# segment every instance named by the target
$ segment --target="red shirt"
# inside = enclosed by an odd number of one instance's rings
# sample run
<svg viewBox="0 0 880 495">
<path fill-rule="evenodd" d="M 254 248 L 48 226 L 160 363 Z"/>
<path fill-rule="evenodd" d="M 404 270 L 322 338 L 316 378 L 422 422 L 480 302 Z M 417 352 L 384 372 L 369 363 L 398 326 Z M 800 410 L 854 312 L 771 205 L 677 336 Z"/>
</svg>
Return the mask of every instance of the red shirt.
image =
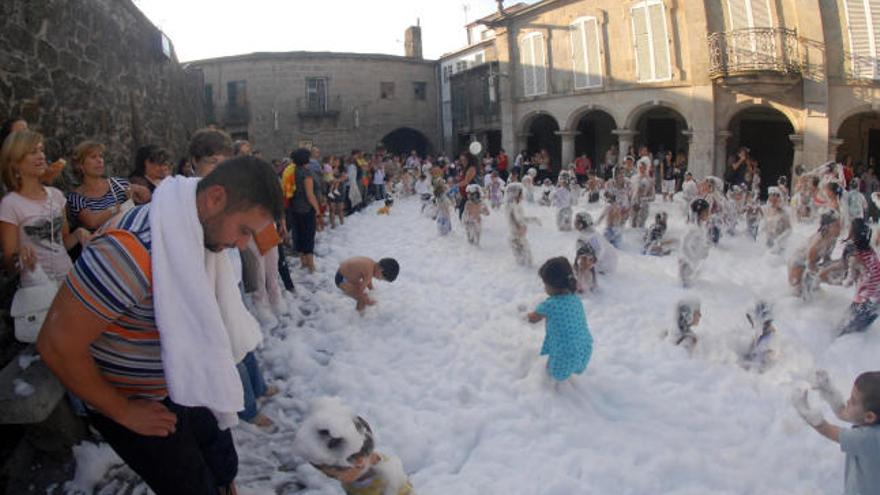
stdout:
<svg viewBox="0 0 880 495">
<path fill-rule="evenodd" d="M 592 166 L 591 161 L 588 157 L 579 157 L 574 161 L 575 167 L 574 171 L 576 175 L 586 175 L 588 171 Z"/>
<path fill-rule="evenodd" d="M 497 156 L 497 168 L 499 171 L 503 171 L 507 169 L 508 165 L 508 156 L 504 153 L 502 153 Z"/>
</svg>

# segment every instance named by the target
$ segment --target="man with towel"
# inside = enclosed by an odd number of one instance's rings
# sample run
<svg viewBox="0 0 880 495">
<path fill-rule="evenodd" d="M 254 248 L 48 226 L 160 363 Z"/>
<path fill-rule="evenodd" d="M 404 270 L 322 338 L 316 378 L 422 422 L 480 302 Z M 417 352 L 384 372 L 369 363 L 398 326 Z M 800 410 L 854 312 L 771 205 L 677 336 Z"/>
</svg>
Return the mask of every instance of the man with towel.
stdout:
<svg viewBox="0 0 880 495">
<path fill-rule="evenodd" d="M 229 258 L 221 252 L 228 247 L 244 248 L 251 236 L 282 216 L 282 192 L 270 164 L 254 157 L 242 156 L 221 163 L 203 179 L 168 178 L 156 189 L 152 203 L 134 208 L 115 221 L 86 247 L 58 293 L 36 343 L 43 360 L 56 373 L 66 387 L 88 404 L 90 422 L 128 465 L 139 474 L 156 494 L 233 494 L 238 461 L 229 426 L 235 422 L 235 413 L 243 408 L 243 387 L 235 366 L 234 354 L 259 335 L 237 335 L 226 331 L 252 322 L 230 280 L 234 275 Z"/>
</svg>

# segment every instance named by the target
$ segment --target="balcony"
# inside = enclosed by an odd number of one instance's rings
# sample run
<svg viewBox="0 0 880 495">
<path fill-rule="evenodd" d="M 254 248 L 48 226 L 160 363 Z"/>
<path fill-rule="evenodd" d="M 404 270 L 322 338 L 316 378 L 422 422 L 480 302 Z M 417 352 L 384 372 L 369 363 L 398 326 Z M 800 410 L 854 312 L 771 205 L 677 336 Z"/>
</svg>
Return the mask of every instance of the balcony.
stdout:
<svg viewBox="0 0 880 495">
<path fill-rule="evenodd" d="M 708 41 L 710 58 L 709 75 L 715 82 L 727 87 L 735 87 L 739 90 L 747 89 L 755 93 L 773 93 L 789 89 L 801 80 L 803 68 L 800 41 L 795 30 L 780 28 L 750 28 L 709 34 Z"/>
<path fill-rule="evenodd" d="M 341 112 L 342 104 L 340 95 L 335 95 L 324 98 L 306 97 L 297 98 L 297 114 L 300 119 L 320 119 L 325 118 L 336 119 Z"/>
</svg>

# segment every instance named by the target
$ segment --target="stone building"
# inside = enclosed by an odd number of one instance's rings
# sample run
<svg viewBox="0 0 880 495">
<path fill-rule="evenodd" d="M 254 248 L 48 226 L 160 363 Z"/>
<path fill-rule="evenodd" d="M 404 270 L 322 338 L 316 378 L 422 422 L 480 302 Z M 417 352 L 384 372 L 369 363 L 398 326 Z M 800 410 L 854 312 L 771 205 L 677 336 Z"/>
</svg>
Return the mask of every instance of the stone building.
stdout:
<svg viewBox="0 0 880 495">
<path fill-rule="evenodd" d="M 172 44 L 138 9 L 130 0 L 1 0 L 0 5 L 0 120 L 21 116 L 46 137 L 47 158 L 68 157 L 76 144 L 85 139 L 95 139 L 107 145 L 105 159 L 111 172 L 126 175 L 132 170 L 135 151 L 141 145 L 153 143 L 167 147 L 179 156 L 185 156 L 191 132 L 203 124 L 198 74 L 188 74 L 177 61 Z"/>
<path fill-rule="evenodd" d="M 406 35 L 407 56 L 317 52 L 260 53 L 196 61 L 188 65 L 200 70 L 204 79 L 204 104 L 209 122 L 221 126 L 237 138 L 247 139 L 268 158 L 285 157 L 296 146 L 311 145 L 319 147 L 324 155 L 349 153 L 352 149 L 372 150 L 381 144 L 393 152 L 407 153 L 414 148 L 422 154 L 433 152 L 440 142 L 436 61 L 422 60 L 420 27 L 408 28 Z"/>
<path fill-rule="evenodd" d="M 700 175 L 723 173 L 728 156 L 741 145 L 749 147 L 760 162 L 765 186 L 780 175 L 790 175 L 793 164 L 812 166 L 847 155 L 864 164 L 880 156 L 880 94 L 878 90 L 880 41 L 873 26 L 880 26 L 880 9 L 871 0 L 545 0 L 479 21 L 492 33 L 489 39 L 472 40 L 472 45 L 440 59 L 443 68 L 462 54 L 479 49 L 494 55 L 482 65 L 497 64 L 497 73 L 477 63 L 465 70 L 494 72 L 497 82 L 501 144 L 508 150 L 548 148 L 557 167 L 583 152 L 598 161 L 613 142 L 623 149 L 644 144 L 656 151 L 662 147 L 687 153 L 690 168 Z M 444 142 L 458 145 L 464 137 L 489 140 L 477 130 L 460 127 L 468 136 L 456 135 L 456 128 L 444 127 Z M 450 103 L 442 118 L 457 114 Z"/>
</svg>

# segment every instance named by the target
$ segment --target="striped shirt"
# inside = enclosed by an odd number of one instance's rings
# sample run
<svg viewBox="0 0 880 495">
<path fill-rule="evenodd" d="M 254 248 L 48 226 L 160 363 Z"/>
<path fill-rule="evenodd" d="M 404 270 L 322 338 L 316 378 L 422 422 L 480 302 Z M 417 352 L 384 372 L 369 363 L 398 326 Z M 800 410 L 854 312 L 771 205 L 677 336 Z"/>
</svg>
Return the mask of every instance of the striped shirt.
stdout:
<svg viewBox="0 0 880 495">
<path fill-rule="evenodd" d="M 858 284 L 854 301 L 856 303 L 863 303 L 869 301 L 876 302 L 880 301 L 880 260 L 873 249 L 858 250 L 855 254 L 864 266 L 865 270 L 860 279 Z"/>
<path fill-rule="evenodd" d="M 102 376 L 126 397 L 163 399 L 167 393 L 162 361 L 159 333 L 156 324 L 152 291 L 150 213 L 149 204 L 133 209 L 102 229 L 83 251 L 66 280 L 66 285 L 82 304 L 106 323 L 104 330 L 91 345 L 91 354 Z"/>
<path fill-rule="evenodd" d="M 77 217 L 82 210 L 90 210 L 96 212 L 100 212 L 127 201 L 127 191 L 130 187 L 130 183 L 127 179 L 115 177 L 108 179 L 109 187 L 108 191 L 102 196 L 98 198 L 88 197 L 73 191 L 67 194 L 68 211 L 73 217 Z"/>
</svg>

